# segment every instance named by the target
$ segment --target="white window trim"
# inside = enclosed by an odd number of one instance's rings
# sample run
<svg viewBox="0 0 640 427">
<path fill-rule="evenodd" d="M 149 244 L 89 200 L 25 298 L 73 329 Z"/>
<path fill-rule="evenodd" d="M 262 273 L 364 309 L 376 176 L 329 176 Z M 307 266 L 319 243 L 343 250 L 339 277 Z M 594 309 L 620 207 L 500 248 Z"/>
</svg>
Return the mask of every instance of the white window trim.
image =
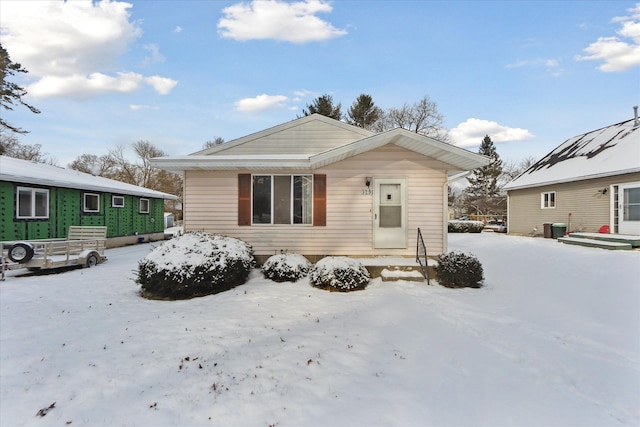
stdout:
<svg viewBox="0 0 640 427">
<path fill-rule="evenodd" d="M 125 206 L 125 197 L 123 196 L 119 196 L 113 195 L 112 198 L 112 207 L 115 208 L 124 208 Z M 120 200 L 122 202 L 120 203 L 116 203 L 116 200 Z"/>
<path fill-rule="evenodd" d="M 556 191 L 550 191 L 546 192 L 542 192 L 541 195 L 541 209 L 555 209 L 557 204 L 557 196 Z M 545 196 L 548 195 L 553 195 L 553 204 L 551 207 L 551 197 L 549 197 L 549 206 L 545 206 Z"/>
<path fill-rule="evenodd" d="M 100 195 L 96 193 L 84 193 L 83 198 L 83 212 L 88 213 L 99 213 L 100 211 Z M 92 196 L 96 198 L 97 200 L 97 209 L 88 209 L 87 206 L 87 196 Z"/>
<path fill-rule="evenodd" d="M 150 203 L 149 199 L 145 198 L 141 198 L 139 201 L 139 213 L 144 214 L 148 214 L 150 209 Z M 146 210 L 143 210 L 143 201 L 146 201 Z"/>
<path fill-rule="evenodd" d="M 294 174 L 259 174 L 251 174 L 251 224 L 257 226 L 294 226 L 298 227 L 313 226 L 313 203 L 314 199 L 313 192 L 313 186 L 314 178 L 313 174 L 306 174 L 302 173 Z M 309 223 L 293 223 L 294 214 L 293 199 L 294 201 L 293 190 L 293 176 L 306 176 L 311 178 L 311 184 L 312 188 L 311 197 L 311 219 Z M 253 223 L 253 205 L 254 201 L 253 186 L 253 179 L 258 176 L 267 176 L 271 177 L 271 214 L 270 212 L 271 219 L 271 223 Z M 274 197 L 273 197 L 275 185 L 275 176 L 286 176 L 291 177 L 291 199 L 290 214 L 291 222 L 287 224 L 274 223 L 274 217 L 275 213 L 274 204 Z"/>
<path fill-rule="evenodd" d="M 17 187 L 16 192 L 16 219 L 49 219 L 49 190 L 47 189 L 28 187 Z M 28 191 L 31 193 L 30 200 L 30 210 L 31 214 L 27 216 L 21 216 L 19 206 L 19 193 L 22 191 Z M 42 193 L 46 194 L 46 212 L 44 216 L 35 216 L 36 208 L 35 204 L 36 198 L 36 193 Z"/>
</svg>

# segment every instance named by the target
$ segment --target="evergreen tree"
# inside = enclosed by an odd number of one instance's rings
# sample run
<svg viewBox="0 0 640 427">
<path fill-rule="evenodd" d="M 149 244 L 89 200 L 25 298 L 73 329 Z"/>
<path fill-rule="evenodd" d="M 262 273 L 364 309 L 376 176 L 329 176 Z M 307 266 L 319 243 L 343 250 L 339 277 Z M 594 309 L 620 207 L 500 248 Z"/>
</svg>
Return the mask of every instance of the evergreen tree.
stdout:
<svg viewBox="0 0 640 427">
<path fill-rule="evenodd" d="M 35 114 L 41 113 L 38 109 L 28 104 L 21 99 L 26 95 L 27 91 L 20 86 L 7 80 L 7 76 L 11 76 L 17 73 L 28 73 L 19 63 L 13 63 L 10 58 L 8 52 L 0 45 L 0 104 L 4 110 L 13 110 L 13 106 L 18 105 L 22 105 L 26 107 Z M 11 125 L 0 116 L 0 128 L 9 130 L 13 132 L 23 134 L 28 133 L 28 131 L 22 129 Z"/>
<path fill-rule="evenodd" d="M 338 120 L 341 120 L 342 117 L 341 104 L 339 103 L 336 105 L 333 104 L 333 99 L 331 95 L 325 94 L 315 99 L 312 104 L 307 105 L 307 109 L 303 109 L 303 114 L 306 116 L 316 113 Z"/>
<path fill-rule="evenodd" d="M 487 134 L 483 140 L 478 152 L 488 157 L 492 160 L 490 164 L 476 169 L 471 177 L 467 178 L 469 185 L 465 190 L 465 196 L 467 209 L 470 213 L 483 214 L 503 214 L 506 206 L 504 198 L 501 194 L 501 188 L 499 184 L 499 179 L 503 172 L 502 162 L 491 139 Z"/>
<path fill-rule="evenodd" d="M 366 94 L 360 94 L 348 110 L 348 114 L 347 122 L 356 126 L 371 130 L 383 113 L 381 109 L 375 105 L 371 96 Z"/>
</svg>

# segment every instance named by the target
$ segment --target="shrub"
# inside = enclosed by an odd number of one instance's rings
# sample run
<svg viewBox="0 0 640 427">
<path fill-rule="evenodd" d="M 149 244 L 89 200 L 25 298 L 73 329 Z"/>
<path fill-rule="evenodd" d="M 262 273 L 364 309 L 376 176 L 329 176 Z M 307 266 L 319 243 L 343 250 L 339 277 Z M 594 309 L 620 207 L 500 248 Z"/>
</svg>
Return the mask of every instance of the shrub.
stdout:
<svg viewBox="0 0 640 427">
<path fill-rule="evenodd" d="M 484 223 L 480 221 L 472 221 L 452 220 L 448 220 L 448 232 L 455 233 L 481 233 L 484 227 Z"/>
<path fill-rule="evenodd" d="M 289 281 L 294 282 L 303 277 L 307 276 L 312 265 L 305 257 L 299 254 L 291 253 L 282 253 L 269 257 L 262 267 L 262 272 L 265 278 L 278 282 L 284 282 Z"/>
<path fill-rule="evenodd" d="M 438 263 L 435 267 L 436 279 L 440 284 L 446 287 L 455 288 L 467 287 L 478 288 L 482 286 L 481 283 L 484 279 L 482 266 L 478 259 L 473 256 L 458 252 L 451 252 L 441 255 L 438 259 Z"/>
<path fill-rule="evenodd" d="M 141 285 L 141 295 L 148 298 L 159 299 L 184 299 L 213 294 L 230 289 L 245 282 L 255 263 L 251 247 L 241 240 L 202 232 L 192 232 L 169 240 L 152 250 L 143 260 L 139 261 L 136 283 Z"/>
<path fill-rule="evenodd" d="M 346 292 L 365 288 L 369 282 L 370 276 L 367 270 L 359 261 L 345 257 L 326 257 L 317 262 L 309 273 L 310 281 L 313 286 L 334 291 Z"/>
</svg>

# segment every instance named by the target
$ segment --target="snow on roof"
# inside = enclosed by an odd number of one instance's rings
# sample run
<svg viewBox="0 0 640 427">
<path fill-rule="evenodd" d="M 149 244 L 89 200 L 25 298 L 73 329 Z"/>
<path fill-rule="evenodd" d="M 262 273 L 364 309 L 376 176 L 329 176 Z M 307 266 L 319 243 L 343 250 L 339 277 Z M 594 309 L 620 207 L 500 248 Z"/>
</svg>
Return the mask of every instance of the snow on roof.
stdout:
<svg viewBox="0 0 640 427">
<path fill-rule="evenodd" d="M 510 190 L 612 176 L 629 173 L 640 172 L 640 126 L 636 126 L 633 119 L 570 138 L 534 164 L 522 174 L 505 186 L 505 190 Z"/>
<path fill-rule="evenodd" d="M 13 158 L 5 156 L 0 156 L 0 181 L 13 182 L 17 183 L 89 190 L 164 199 L 177 199 L 176 196 L 134 185 L 102 177 L 95 176 L 77 171 L 56 166 Z"/>
</svg>

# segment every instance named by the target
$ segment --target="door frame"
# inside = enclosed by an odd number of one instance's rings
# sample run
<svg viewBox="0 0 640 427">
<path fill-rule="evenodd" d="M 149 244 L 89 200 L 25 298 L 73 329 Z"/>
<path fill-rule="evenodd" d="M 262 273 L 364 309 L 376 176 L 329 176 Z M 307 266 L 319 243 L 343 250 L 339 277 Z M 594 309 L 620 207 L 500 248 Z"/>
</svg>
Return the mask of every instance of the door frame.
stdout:
<svg viewBox="0 0 640 427">
<path fill-rule="evenodd" d="M 407 197 L 407 178 L 377 178 L 373 177 L 373 190 L 374 192 L 372 212 L 372 223 L 373 227 L 372 234 L 372 245 L 374 249 L 406 249 L 408 244 L 408 220 Z M 380 186 L 386 184 L 400 184 L 401 226 L 396 229 L 384 228 L 380 228 L 380 199 L 381 197 Z"/>
</svg>

